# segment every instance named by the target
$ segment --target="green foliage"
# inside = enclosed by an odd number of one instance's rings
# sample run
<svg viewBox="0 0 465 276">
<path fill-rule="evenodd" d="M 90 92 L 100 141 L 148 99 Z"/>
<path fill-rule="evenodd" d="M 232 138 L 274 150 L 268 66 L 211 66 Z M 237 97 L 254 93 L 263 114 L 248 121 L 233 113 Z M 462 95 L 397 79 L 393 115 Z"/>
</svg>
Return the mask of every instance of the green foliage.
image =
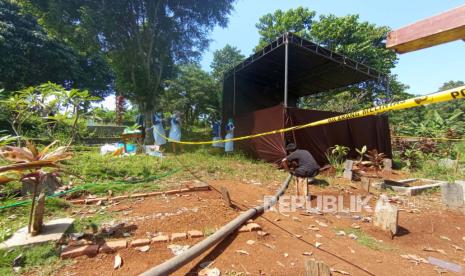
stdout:
<svg viewBox="0 0 465 276">
<path fill-rule="evenodd" d="M 362 161 L 364 156 L 367 151 L 367 147 L 365 144 L 363 147 L 359 149 L 355 149 L 357 153 L 358 153 L 360 157 L 359 161 Z"/>
<path fill-rule="evenodd" d="M 144 113 L 153 111 L 163 91 L 162 84 L 172 73 L 174 64 L 197 59 L 202 51 L 208 46 L 208 33 L 216 25 L 225 26 L 227 22 L 227 17 L 232 9 L 232 0 L 176 1 L 154 1 L 146 0 L 124 1 L 99 1 L 95 0 L 63 1 L 52 0 L 40 1 L 25 1 L 36 13 L 47 28 L 70 41 L 74 48 L 102 52 L 108 55 L 113 69 L 116 75 L 116 87 L 123 95 L 138 105 L 140 110 Z M 151 116 L 146 116 L 147 126 L 151 126 Z"/>
<path fill-rule="evenodd" d="M 336 173 L 338 174 L 342 172 L 344 159 L 347 155 L 348 154 L 350 149 L 348 147 L 340 145 L 335 145 L 335 146 L 328 149 L 327 153 L 325 153 L 327 159 L 329 163 L 332 167 L 336 169 Z"/>
<path fill-rule="evenodd" d="M 221 49 L 216 50 L 213 54 L 213 60 L 210 66 L 212 69 L 212 74 L 215 79 L 221 83 L 224 73 L 231 69 L 236 65 L 242 61 L 245 57 L 238 48 L 228 44 Z"/>
<path fill-rule="evenodd" d="M 177 77 L 171 80 L 166 80 L 166 88 L 161 102 L 162 110 L 181 111 L 187 124 L 193 124 L 196 119 L 200 116 L 204 117 L 219 113 L 220 97 L 220 91 L 216 81 L 211 75 L 204 71 L 197 64 L 188 64 L 179 67 Z"/>
<path fill-rule="evenodd" d="M 56 37 L 50 36 L 37 22 L 36 18 L 19 6 L 16 1 L 0 1 L 0 57 L 0 87 L 5 88 L 7 93 L 49 81 L 65 84 L 69 87 L 81 88 L 87 88 L 95 95 L 105 96 L 108 92 L 108 86 L 111 81 L 111 75 L 104 59 L 96 54 L 88 54 L 77 51 Z"/>
<path fill-rule="evenodd" d="M 47 244 L 38 245 L 28 248 L 16 248 L 12 250 L 0 250 L 0 275 L 15 275 L 12 268 L 13 260 L 22 253 L 24 260 L 24 270 L 21 272 L 31 271 L 40 266 L 47 266 L 50 274 L 53 270 L 53 267 L 58 269 L 60 261 L 58 249 L 51 243 L 45 243 Z"/>
</svg>

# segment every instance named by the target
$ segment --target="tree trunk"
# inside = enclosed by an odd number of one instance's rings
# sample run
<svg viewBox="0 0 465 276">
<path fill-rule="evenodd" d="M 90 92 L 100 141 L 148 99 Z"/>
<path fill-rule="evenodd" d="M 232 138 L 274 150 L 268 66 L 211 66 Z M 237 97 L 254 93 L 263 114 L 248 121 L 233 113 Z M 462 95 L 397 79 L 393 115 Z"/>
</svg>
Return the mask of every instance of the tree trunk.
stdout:
<svg viewBox="0 0 465 276">
<path fill-rule="evenodd" d="M 145 135 L 144 144 L 147 145 L 152 145 L 154 144 L 153 129 L 152 130 L 153 122 L 153 111 L 146 111 L 144 112 L 145 120 Z"/>
</svg>

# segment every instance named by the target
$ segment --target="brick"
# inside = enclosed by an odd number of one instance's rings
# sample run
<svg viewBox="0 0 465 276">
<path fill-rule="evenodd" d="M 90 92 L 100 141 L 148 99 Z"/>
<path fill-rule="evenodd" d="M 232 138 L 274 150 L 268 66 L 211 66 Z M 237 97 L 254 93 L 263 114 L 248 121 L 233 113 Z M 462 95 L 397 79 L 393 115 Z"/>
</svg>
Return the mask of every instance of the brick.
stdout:
<svg viewBox="0 0 465 276">
<path fill-rule="evenodd" d="M 99 249 L 99 245 L 86 245 L 82 246 L 69 246 L 64 249 L 61 254 L 61 259 L 73 258 L 85 255 L 89 256 L 93 256 L 97 255 Z"/>
<path fill-rule="evenodd" d="M 169 237 L 166 235 L 161 235 L 157 236 L 153 238 L 152 237 L 152 242 L 155 243 L 167 242 L 169 241 Z"/>
<path fill-rule="evenodd" d="M 192 230 L 188 231 L 188 236 L 191 238 L 199 238 L 204 236 L 203 232 L 198 230 Z"/>
<path fill-rule="evenodd" d="M 171 241 L 174 241 L 187 239 L 187 234 L 185 233 L 172 233 L 171 237 Z"/>
<path fill-rule="evenodd" d="M 151 239 L 136 239 L 131 242 L 131 247 L 138 247 L 142 246 L 149 245 L 151 241 L 149 240 Z"/>
<path fill-rule="evenodd" d="M 250 231 L 257 231 L 261 230 L 261 226 L 256 223 L 250 223 L 246 225 L 246 226 L 249 232 Z"/>
<path fill-rule="evenodd" d="M 99 253 L 113 253 L 121 249 L 125 249 L 127 246 L 127 241 L 125 240 L 117 240 L 113 241 L 109 241 L 104 244 L 101 247 L 100 245 Z"/>
</svg>

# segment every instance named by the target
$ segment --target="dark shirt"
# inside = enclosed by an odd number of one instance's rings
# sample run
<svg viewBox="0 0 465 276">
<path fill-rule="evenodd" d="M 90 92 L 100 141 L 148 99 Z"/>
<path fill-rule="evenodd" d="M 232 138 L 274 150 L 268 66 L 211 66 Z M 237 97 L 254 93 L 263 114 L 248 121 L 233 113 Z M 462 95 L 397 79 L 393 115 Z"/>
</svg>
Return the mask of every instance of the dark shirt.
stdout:
<svg viewBox="0 0 465 276">
<path fill-rule="evenodd" d="M 314 158 L 307 150 L 303 150 L 297 149 L 286 157 L 286 159 L 290 162 L 297 161 L 297 166 L 295 170 L 294 171 L 297 176 L 306 177 L 311 177 L 318 173 L 320 168 L 320 167 L 317 163 Z"/>
</svg>

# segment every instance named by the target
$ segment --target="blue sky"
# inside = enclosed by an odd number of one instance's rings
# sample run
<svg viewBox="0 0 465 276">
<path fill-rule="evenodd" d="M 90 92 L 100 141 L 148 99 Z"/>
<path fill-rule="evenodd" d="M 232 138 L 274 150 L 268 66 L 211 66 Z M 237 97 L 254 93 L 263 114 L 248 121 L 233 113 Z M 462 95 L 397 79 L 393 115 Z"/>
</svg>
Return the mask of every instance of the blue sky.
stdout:
<svg viewBox="0 0 465 276">
<path fill-rule="evenodd" d="M 210 71 L 210 65 L 213 51 L 221 48 L 228 44 L 238 47 L 247 56 L 251 54 L 259 39 L 258 32 L 255 26 L 261 16 L 279 9 L 285 10 L 300 6 L 307 7 L 316 11 L 317 15 L 330 13 L 340 16 L 351 14 L 359 14 L 361 20 L 381 25 L 385 25 L 395 29 L 458 6 L 465 4 L 464 0 L 393 0 L 387 1 L 369 0 L 248 0 L 238 0 L 235 5 L 235 10 L 230 17 L 227 28 L 216 27 L 211 34 L 212 41 L 209 49 L 202 57 L 201 64 L 204 69 Z M 465 42 L 457 41 L 434 47 L 400 55 L 398 63 L 393 72 L 398 75 L 400 81 L 410 86 L 409 92 L 413 94 L 424 94 L 436 91 L 441 84 L 449 80 L 465 80 Z"/>
</svg>

